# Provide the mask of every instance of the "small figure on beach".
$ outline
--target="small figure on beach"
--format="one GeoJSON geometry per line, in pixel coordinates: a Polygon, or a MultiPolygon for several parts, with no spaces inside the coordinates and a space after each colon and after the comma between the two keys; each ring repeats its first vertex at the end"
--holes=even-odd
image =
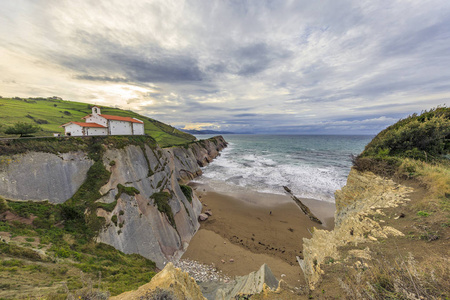
{"type": "Polygon", "coordinates": [[[272,215],[272,211],[271,212],[270,210],[269,215],[272,215]]]}

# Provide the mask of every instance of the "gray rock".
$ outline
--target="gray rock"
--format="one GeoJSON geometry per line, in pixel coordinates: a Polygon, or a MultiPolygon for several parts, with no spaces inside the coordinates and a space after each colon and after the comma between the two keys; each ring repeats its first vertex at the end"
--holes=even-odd
{"type": "Polygon", "coordinates": [[[210,300],[216,300],[235,299],[235,295],[251,295],[259,293],[263,290],[263,285],[265,284],[273,290],[277,289],[279,282],[275,277],[268,266],[265,264],[260,267],[260,269],[245,276],[238,276],[232,281],[228,283],[222,282],[200,282],[199,284],[202,289],[202,292],[205,297],[210,300]]]}
{"type": "Polygon", "coordinates": [[[204,221],[208,219],[208,215],[204,213],[200,213],[198,217],[199,221],[204,221]]]}
{"type": "Polygon", "coordinates": [[[0,156],[0,195],[13,200],[22,200],[43,201],[47,200],[51,203],[63,203],[74,195],[86,178],[88,169],[93,165],[93,161],[87,157],[86,153],[80,151],[66,153],[59,155],[40,152],[33,152],[9,156],[0,156]]]}

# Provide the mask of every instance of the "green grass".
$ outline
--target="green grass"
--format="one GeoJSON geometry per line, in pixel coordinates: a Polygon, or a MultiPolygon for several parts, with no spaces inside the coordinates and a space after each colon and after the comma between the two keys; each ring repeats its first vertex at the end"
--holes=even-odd
{"type": "MultiPolygon", "coordinates": [[[[33,266],[38,267],[38,265],[28,265],[29,264],[47,263],[51,265],[58,264],[57,269],[74,268],[82,271],[93,279],[101,272],[102,276],[102,287],[107,289],[114,295],[135,288],[149,281],[154,275],[155,263],[137,254],[125,254],[108,245],[96,243],[92,240],[83,236],[87,233],[71,224],[71,218],[63,205],[53,205],[47,202],[38,203],[34,202],[20,202],[6,201],[4,209],[24,217],[37,216],[32,225],[28,225],[18,222],[8,222],[0,221],[0,231],[10,232],[12,237],[23,236],[28,241],[40,241],[40,245],[48,247],[47,253],[48,257],[42,257],[31,249],[31,244],[18,245],[11,243],[0,243],[0,253],[13,259],[1,264],[7,268],[0,268],[0,275],[4,272],[14,273],[29,272],[33,266]],[[27,262],[27,269],[22,266],[23,260],[27,262]]],[[[66,279],[66,272],[57,272],[51,276],[54,282],[67,281],[70,290],[80,288],[79,278],[66,279]]],[[[84,218],[80,218],[78,222],[85,223],[84,218]]]]}
{"type": "MultiPolygon", "coordinates": [[[[47,98],[19,98],[0,98],[0,137],[12,137],[3,133],[7,126],[10,126],[20,121],[39,125],[43,130],[38,132],[34,136],[50,136],[54,133],[64,133],[63,128],[58,126],[71,121],[84,122],[81,118],[91,113],[91,104],[47,98]]],[[[196,138],[189,134],[180,131],[173,127],[153,119],[143,116],[131,111],[108,107],[101,107],[101,113],[120,116],[138,118],[144,122],[145,129],[145,133],[153,138],[163,147],[182,144],[192,141],[196,138]]]]}

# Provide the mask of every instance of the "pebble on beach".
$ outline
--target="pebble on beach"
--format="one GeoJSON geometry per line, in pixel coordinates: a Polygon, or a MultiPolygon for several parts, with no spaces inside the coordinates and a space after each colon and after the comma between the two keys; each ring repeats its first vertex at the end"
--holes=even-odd
{"type": "MultiPolygon", "coordinates": [[[[225,275],[220,271],[218,271],[214,264],[208,265],[202,264],[198,262],[190,260],[183,259],[175,262],[173,262],[174,266],[188,273],[194,279],[199,282],[218,281],[228,282],[232,279],[225,275]]],[[[221,263],[226,263],[223,259],[221,263]]]]}

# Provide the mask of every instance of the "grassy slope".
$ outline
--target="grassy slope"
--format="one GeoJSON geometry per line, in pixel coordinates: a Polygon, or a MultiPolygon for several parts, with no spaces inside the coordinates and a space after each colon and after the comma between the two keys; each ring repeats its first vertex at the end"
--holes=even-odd
{"type": "Polygon", "coordinates": [[[100,207],[111,212],[117,203],[105,204],[95,202],[101,195],[98,191],[102,185],[106,183],[110,175],[102,163],[102,155],[106,145],[118,148],[131,144],[142,147],[147,145],[153,148],[157,143],[149,136],[106,136],[108,137],[74,138],[17,139],[10,141],[0,142],[0,154],[15,154],[31,150],[55,153],[62,153],[82,148],[95,162],[88,172],[87,178],[73,197],[64,203],[55,205],[47,203],[6,201],[0,197],[0,235],[7,243],[0,242],[0,299],[14,299],[37,295],[41,296],[54,295],[47,299],[65,299],[70,294],[81,295],[84,300],[92,291],[90,280],[98,287],[99,275],[101,271],[101,289],[115,295],[148,282],[154,274],[155,264],[139,255],[126,255],[110,246],[95,243],[95,236],[105,222],[104,218],[97,217],[96,209],[100,207]],[[9,214],[9,220],[4,220],[4,214],[9,214]],[[62,286],[61,282],[65,282],[66,289],[62,286]],[[36,251],[44,254],[37,256],[36,251]]]}
{"type": "MultiPolygon", "coordinates": [[[[6,126],[10,126],[19,121],[35,124],[39,120],[45,120],[49,124],[39,124],[43,130],[35,134],[35,136],[50,136],[54,133],[62,133],[65,131],[59,126],[70,121],[85,122],[81,118],[92,112],[90,111],[89,104],[56,99],[32,98],[34,99],[16,98],[0,98],[0,125],[3,125],[0,129],[0,136],[7,137],[2,131],[6,126]],[[25,116],[33,116],[34,120],[25,116]]],[[[192,135],[182,132],[168,125],[150,118],[145,117],[136,113],[115,108],[107,107],[101,107],[103,114],[107,114],[137,118],[144,121],[145,125],[145,133],[154,138],[162,147],[181,144],[191,141],[195,139],[192,135]]]]}

